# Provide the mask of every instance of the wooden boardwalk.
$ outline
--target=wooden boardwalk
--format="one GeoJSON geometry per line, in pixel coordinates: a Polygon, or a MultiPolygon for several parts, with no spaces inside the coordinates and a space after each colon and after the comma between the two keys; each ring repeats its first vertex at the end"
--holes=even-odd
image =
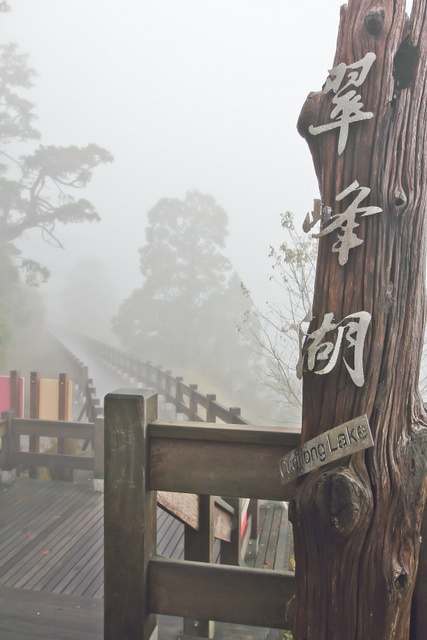
{"type": "MultiPolygon", "coordinates": [[[[62,640],[102,640],[103,629],[103,495],[93,491],[90,484],[79,484],[18,478],[14,485],[0,492],[0,640],[27,640],[40,638],[62,640]]],[[[288,569],[291,538],[286,509],[281,503],[262,502],[260,510],[260,535],[258,552],[249,545],[245,563],[250,566],[283,569],[288,569]]],[[[184,551],[183,525],[158,508],[158,554],[171,558],[182,558],[184,551]]],[[[261,640],[279,638],[278,632],[249,627],[241,627],[217,623],[215,637],[219,639],[240,638],[247,640],[261,640]]],[[[159,616],[159,638],[167,640],[177,639],[182,633],[182,619],[159,616]]]]}

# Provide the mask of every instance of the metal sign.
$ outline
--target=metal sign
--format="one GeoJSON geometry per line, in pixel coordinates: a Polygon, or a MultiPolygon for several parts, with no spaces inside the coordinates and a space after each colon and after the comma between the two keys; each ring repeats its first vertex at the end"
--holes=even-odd
{"type": "Polygon", "coordinates": [[[283,457],[280,461],[280,470],[282,485],[290,482],[296,478],[338,459],[347,456],[375,445],[373,439],[367,416],[363,415],[330,430],[311,440],[283,457]]]}

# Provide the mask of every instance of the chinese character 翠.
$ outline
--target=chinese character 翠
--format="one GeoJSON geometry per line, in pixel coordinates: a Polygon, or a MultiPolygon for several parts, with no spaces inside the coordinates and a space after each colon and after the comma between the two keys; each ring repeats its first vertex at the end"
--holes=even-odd
{"type": "Polygon", "coordinates": [[[351,123],[373,118],[373,112],[362,112],[363,104],[361,101],[361,96],[353,89],[346,91],[351,87],[358,87],[363,84],[376,57],[375,53],[369,52],[364,58],[350,65],[341,63],[329,71],[329,75],[325,83],[324,92],[326,95],[331,90],[335,95],[332,100],[335,106],[332,111],[330,116],[333,122],[315,127],[311,125],[308,130],[313,136],[336,128],[340,128],[338,144],[338,154],[341,155],[345,148],[348,136],[349,126],[351,123]],[[341,87],[345,79],[345,75],[348,70],[347,82],[341,87]]]}
{"type": "Polygon", "coordinates": [[[360,187],[358,182],[354,181],[351,185],[336,197],[337,202],[343,200],[346,196],[355,191],[359,190],[359,193],[351,204],[343,213],[333,215],[330,224],[323,229],[317,234],[313,234],[313,238],[320,238],[338,229],[338,240],[333,246],[332,251],[338,254],[339,265],[344,265],[348,260],[349,250],[363,243],[363,241],[353,232],[359,225],[356,221],[356,214],[362,214],[363,217],[382,212],[381,208],[375,206],[361,207],[359,209],[359,204],[368,196],[371,190],[367,187],[360,187]]]}
{"type": "Polygon", "coordinates": [[[365,383],[363,368],[363,352],[366,333],[371,320],[371,314],[364,311],[349,315],[340,322],[335,324],[332,312],[325,314],[322,324],[319,328],[306,336],[307,340],[301,353],[297,368],[297,375],[301,380],[304,362],[306,360],[308,370],[320,375],[324,375],[330,373],[337,363],[341,349],[345,346],[349,349],[353,349],[353,366],[349,365],[343,356],[343,361],[355,385],[361,387],[365,383]],[[331,332],[336,332],[336,341],[325,340],[326,335],[331,332]],[[347,344],[342,345],[345,339],[347,344]],[[320,368],[324,362],[324,367],[320,368]]]}

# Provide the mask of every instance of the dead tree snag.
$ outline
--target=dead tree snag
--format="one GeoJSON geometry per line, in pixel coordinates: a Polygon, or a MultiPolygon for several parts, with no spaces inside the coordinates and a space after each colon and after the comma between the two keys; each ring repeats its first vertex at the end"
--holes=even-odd
{"type": "Polygon", "coordinates": [[[293,623],[295,640],[408,640],[410,611],[420,544],[420,529],[426,493],[427,422],[417,388],[425,318],[425,310],[427,90],[427,0],[415,0],[410,20],[406,14],[404,0],[352,0],[342,8],[335,60],[322,91],[309,95],[300,115],[298,129],[309,145],[318,179],[323,207],[319,238],[319,250],[313,312],[300,363],[303,374],[303,442],[362,414],[367,414],[375,441],[375,447],[313,472],[301,479],[291,510],[294,528],[297,575],[297,592],[293,623]]]}

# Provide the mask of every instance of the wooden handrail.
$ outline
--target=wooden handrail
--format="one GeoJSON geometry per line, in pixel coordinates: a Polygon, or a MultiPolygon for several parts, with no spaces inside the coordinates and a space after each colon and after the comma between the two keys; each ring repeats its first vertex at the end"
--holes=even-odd
{"type": "Polygon", "coordinates": [[[279,459],[300,445],[300,433],[295,429],[246,426],[180,422],[174,423],[167,421],[156,420],[147,426],[148,443],[150,458],[150,485],[152,489],[216,495],[226,495],[275,500],[291,500],[295,486],[291,483],[283,487],[280,482],[279,459]]]}
{"type": "Polygon", "coordinates": [[[20,435],[69,438],[80,439],[93,438],[94,428],[94,423],[86,423],[66,421],[58,421],[42,420],[19,418],[13,418],[13,430],[15,435],[20,435]]]}

